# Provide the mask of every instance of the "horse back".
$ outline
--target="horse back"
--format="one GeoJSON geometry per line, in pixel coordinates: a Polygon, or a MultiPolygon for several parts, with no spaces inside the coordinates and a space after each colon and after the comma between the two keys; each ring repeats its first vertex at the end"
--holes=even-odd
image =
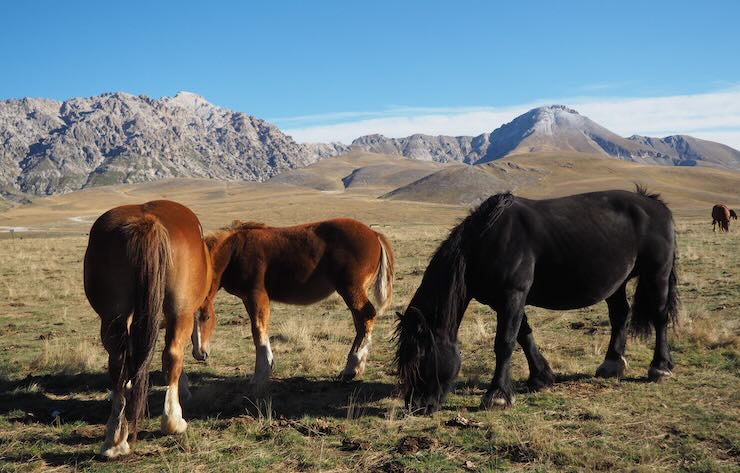
{"type": "Polygon", "coordinates": [[[501,287],[527,288],[529,292],[528,304],[552,309],[568,309],[591,305],[609,296],[627,279],[637,274],[642,266],[653,266],[657,263],[672,262],[673,250],[673,226],[671,213],[665,205],[655,198],[626,191],[607,191],[570,196],[556,199],[532,200],[516,197],[483,240],[483,262],[494,269],[483,270],[487,275],[481,279],[501,287]]]}

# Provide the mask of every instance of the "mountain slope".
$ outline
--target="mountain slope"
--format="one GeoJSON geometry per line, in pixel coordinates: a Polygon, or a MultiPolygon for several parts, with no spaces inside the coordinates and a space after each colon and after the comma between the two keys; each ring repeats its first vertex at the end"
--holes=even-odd
{"type": "Polygon", "coordinates": [[[670,136],[662,139],[637,136],[623,138],[575,111],[560,104],[533,109],[498,128],[491,133],[470,137],[414,135],[406,138],[387,138],[381,135],[370,135],[353,140],[352,147],[369,151],[406,156],[415,159],[428,159],[440,162],[487,163],[510,155],[544,152],[573,152],[598,154],[643,164],[691,166],[706,166],[740,170],[740,152],[724,145],[683,135],[670,136]]]}
{"type": "Polygon", "coordinates": [[[0,102],[0,193],[23,193],[43,194],[62,193],[101,184],[144,182],[171,177],[207,177],[220,179],[262,181],[286,169],[304,166],[322,158],[347,150],[346,146],[332,144],[322,145],[305,145],[297,143],[274,126],[260,119],[215,106],[195,94],[182,92],[173,97],[164,97],[158,100],[121,93],[114,93],[88,98],[76,98],[63,102],[41,99],[6,100],[0,102]]]}

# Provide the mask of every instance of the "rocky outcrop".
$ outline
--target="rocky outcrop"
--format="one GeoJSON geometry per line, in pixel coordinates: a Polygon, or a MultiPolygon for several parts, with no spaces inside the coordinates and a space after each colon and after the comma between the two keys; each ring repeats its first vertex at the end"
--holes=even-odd
{"type": "Polygon", "coordinates": [[[304,166],[320,159],[346,151],[349,147],[339,144],[303,145],[296,142],[273,125],[254,117],[215,106],[199,96],[188,92],[181,92],[175,96],[157,99],[120,93],[111,93],[89,98],[76,98],[62,102],[40,99],[4,100],[0,104],[0,192],[42,194],[63,193],[95,185],[142,182],[172,177],[206,177],[229,180],[262,181],[287,169],[304,166]]]}

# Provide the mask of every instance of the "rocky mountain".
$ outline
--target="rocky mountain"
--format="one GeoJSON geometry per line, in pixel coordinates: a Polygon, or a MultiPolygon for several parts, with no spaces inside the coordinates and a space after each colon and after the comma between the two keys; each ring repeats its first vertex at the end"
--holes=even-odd
{"type": "Polygon", "coordinates": [[[120,93],[59,101],[29,98],[0,101],[0,196],[18,196],[23,193],[42,195],[68,192],[95,185],[143,182],[172,177],[203,177],[227,180],[263,181],[289,169],[300,168],[322,159],[358,150],[440,163],[456,162],[470,164],[488,163],[510,155],[545,151],[594,153],[640,163],[740,169],[740,152],[724,145],[681,135],[656,138],[637,136],[623,138],[565,106],[555,105],[533,109],[491,132],[477,136],[434,136],[418,134],[403,138],[388,138],[381,135],[369,135],[358,138],[349,146],[339,143],[299,144],[272,125],[255,117],[215,106],[196,94],[181,92],[174,96],[157,99],[120,93]]]}
{"type": "Polygon", "coordinates": [[[487,163],[510,155],[545,151],[597,153],[628,161],[649,164],[689,166],[706,166],[740,170],[740,151],[721,144],[681,135],[669,136],[661,139],[636,136],[624,138],[599,125],[576,111],[561,105],[552,105],[531,110],[488,134],[454,137],[444,136],[413,135],[406,138],[387,138],[381,135],[368,135],[354,140],[352,146],[363,150],[443,162],[453,161],[477,164],[487,163]]]}
{"type": "Polygon", "coordinates": [[[182,91],[173,97],[164,97],[158,100],[121,93],[110,93],[88,98],[76,98],[61,102],[43,99],[0,100],[0,193],[7,195],[17,193],[47,194],[68,192],[94,185],[151,181],[171,177],[207,177],[221,179],[262,181],[286,169],[304,166],[323,158],[347,151],[349,147],[339,144],[303,145],[296,142],[273,125],[251,116],[214,106],[198,95],[182,91]]]}
{"type": "Polygon", "coordinates": [[[355,139],[352,143],[352,148],[383,154],[404,156],[412,159],[433,161],[442,163],[453,162],[460,162],[472,164],[481,159],[490,145],[489,135],[485,134],[476,137],[462,136],[457,137],[445,136],[436,136],[417,134],[404,138],[397,139],[384,137],[383,135],[373,134],[355,139]]]}

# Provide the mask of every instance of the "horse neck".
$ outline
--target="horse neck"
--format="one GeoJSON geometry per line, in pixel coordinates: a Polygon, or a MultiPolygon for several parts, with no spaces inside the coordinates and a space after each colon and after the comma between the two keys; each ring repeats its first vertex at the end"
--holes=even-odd
{"type": "Polygon", "coordinates": [[[216,241],[210,250],[210,254],[213,274],[213,286],[210,292],[215,293],[221,287],[221,280],[226,269],[230,263],[234,252],[234,238],[237,233],[231,233],[216,241]]]}
{"type": "Polygon", "coordinates": [[[469,295],[465,277],[466,265],[465,258],[460,248],[453,249],[440,247],[439,251],[435,254],[423,277],[422,282],[411,301],[410,305],[420,310],[426,319],[427,323],[432,330],[447,333],[455,337],[463,315],[471,299],[469,295]]]}

